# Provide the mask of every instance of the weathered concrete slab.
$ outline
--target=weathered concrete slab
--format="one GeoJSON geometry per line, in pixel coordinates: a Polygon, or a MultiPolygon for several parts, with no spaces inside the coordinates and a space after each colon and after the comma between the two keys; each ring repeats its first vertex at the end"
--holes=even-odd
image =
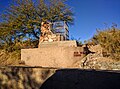
{"type": "Polygon", "coordinates": [[[77,44],[75,40],[73,41],[61,41],[49,42],[43,42],[39,44],[39,48],[46,47],[67,47],[65,46],[70,47],[77,47],[77,44]]]}
{"type": "Polygon", "coordinates": [[[85,54],[83,53],[84,51],[85,50],[81,47],[54,47],[56,46],[52,47],[53,46],[49,47],[45,47],[32,49],[22,49],[21,52],[21,60],[26,62],[25,63],[25,64],[31,66],[37,66],[48,67],[52,67],[67,68],[76,67],[75,63],[77,62],[84,57],[85,54]]]}

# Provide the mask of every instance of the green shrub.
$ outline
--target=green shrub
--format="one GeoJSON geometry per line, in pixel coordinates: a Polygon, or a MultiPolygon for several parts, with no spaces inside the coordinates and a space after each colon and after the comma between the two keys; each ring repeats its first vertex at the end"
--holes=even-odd
{"type": "Polygon", "coordinates": [[[104,50],[102,51],[107,52],[107,55],[108,53],[110,57],[114,59],[120,59],[120,30],[116,28],[112,27],[112,28],[105,30],[101,31],[97,31],[97,35],[96,33],[92,39],[92,43],[93,42],[96,44],[100,44],[102,48],[103,46],[104,50]]]}

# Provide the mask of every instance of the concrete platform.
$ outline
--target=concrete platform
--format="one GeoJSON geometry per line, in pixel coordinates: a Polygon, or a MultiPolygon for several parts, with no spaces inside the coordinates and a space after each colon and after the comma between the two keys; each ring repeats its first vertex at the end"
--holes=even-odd
{"type": "Polygon", "coordinates": [[[46,47],[77,47],[77,44],[75,40],[71,41],[62,41],[50,42],[44,42],[39,44],[39,48],[46,47]]]}
{"type": "Polygon", "coordinates": [[[26,65],[31,66],[35,66],[50,67],[66,68],[71,68],[76,67],[76,64],[75,63],[82,59],[85,55],[84,52],[84,48],[82,47],[77,47],[77,45],[75,41],[59,41],[61,42],[42,43],[40,48],[28,49],[22,49],[21,52],[21,60],[25,62],[26,65]]]}

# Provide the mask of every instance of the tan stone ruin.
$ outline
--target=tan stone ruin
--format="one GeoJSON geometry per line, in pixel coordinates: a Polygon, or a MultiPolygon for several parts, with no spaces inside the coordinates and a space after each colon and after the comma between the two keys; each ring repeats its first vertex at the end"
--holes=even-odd
{"type": "Polygon", "coordinates": [[[62,27],[57,27],[56,31],[57,29],[60,30],[61,28],[65,28],[62,30],[64,30],[62,34],[58,32],[53,32],[55,31],[51,29],[54,28],[50,26],[52,26],[50,22],[42,22],[41,27],[41,32],[38,48],[30,49],[22,49],[21,52],[21,60],[25,62],[26,65],[31,66],[36,66],[49,67],[66,68],[71,68],[80,67],[75,63],[77,63],[86,55],[85,50],[85,48],[83,47],[78,47],[77,42],[72,40],[68,40],[69,34],[67,25],[64,22],[62,27]]]}
{"type": "MultiPolygon", "coordinates": [[[[52,24],[53,23],[49,22],[45,21],[47,22],[42,22],[41,25],[41,33],[38,47],[40,47],[40,44],[44,42],[49,42],[62,41],[66,40],[66,37],[62,35],[59,33],[55,33],[51,30],[53,29],[52,24]]],[[[65,29],[67,29],[66,27],[65,29]]],[[[64,24],[65,26],[65,23],[64,24]]]]}

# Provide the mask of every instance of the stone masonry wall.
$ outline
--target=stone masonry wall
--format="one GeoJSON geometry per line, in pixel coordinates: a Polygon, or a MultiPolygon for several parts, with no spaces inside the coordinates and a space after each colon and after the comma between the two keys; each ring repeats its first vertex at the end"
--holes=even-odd
{"type": "Polygon", "coordinates": [[[0,67],[0,89],[40,89],[40,87],[48,77],[49,77],[54,73],[56,69],[41,68],[39,67],[0,67]]]}

